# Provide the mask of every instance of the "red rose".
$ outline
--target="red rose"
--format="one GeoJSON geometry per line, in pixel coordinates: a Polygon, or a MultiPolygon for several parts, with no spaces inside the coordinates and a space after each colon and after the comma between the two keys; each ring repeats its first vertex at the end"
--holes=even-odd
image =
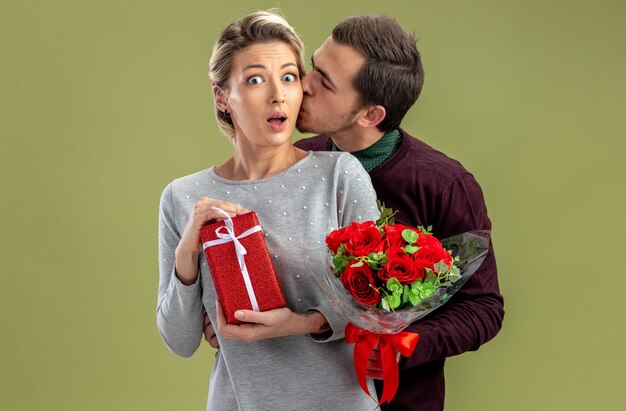
{"type": "Polygon", "coordinates": [[[416,243],[417,246],[422,247],[437,247],[442,248],[442,244],[441,243],[437,238],[430,234],[426,234],[421,232],[419,232],[418,240],[416,243]]]}
{"type": "Polygon", "coordinates": [[[373,252],[382,251],[384,244],[380,232],[373,222],[370,221],[360,224],[353,222],[349,228],[354,231],[350,232],[350,239],[345,245],[346,250],[353,256],[365,256],[373,252]]]}
{"type": "Polygon", "coordinates": [[[393,258],[402,258],[408,254],[400,247],[389,247],[385,252],[389,261],[393,258]]]}
{"type": "Polygon", "coordinates": [[[334,253],[337,253],[337,249],[338,249],[340,245],[349,239],[349,227],[345,227],[340,229],[334,230],[326,237],[325,241],[330,250],[334,253]]]}
{"type": "Polygon", "coordinates": [[[373,288],[375,286],[374,275],[373,271],[366,263],[362,262],[353,261],[348,264],[345,270],[341,275],[340,278],[345,288],[359,301],[365,304],[373,306],[377,305],[381,301],[381,296],[379,292],[373,288]]]}
{"type": "Polygon", "coordinates": [[[449,268],[452,263],[452,256],[440,245],[438,246],[425,246],[421,248],[413,254],[413,260],[416,266],[421,267],[428,268],[434,271],[434,264],[443,261],[449,268]]]}
{"type": "Polygon", "coordinates": [[[407,242],[402,238],[402,232],[406,229],[412,230],[419,234],[420,232],[416,229],[412,227],[406,226],[402,224],[397,224],[393,225],[383,226],[385,233],[385,244],[389,247],[402,247],[406,246],[407,242]]]}
{"type": "Polygon", "coordinates": [[[378,272],[378,278],[385,282],[387,282],[390,278],[394,277],[402,284],[412,284],[416,280],[424,276],[423,269],[421,272],[415,269],[415,266],[410,256],[403,252],[402,254],[396,253],[397,254],[388,255],[388,260],[384,267],[378,272]]]}

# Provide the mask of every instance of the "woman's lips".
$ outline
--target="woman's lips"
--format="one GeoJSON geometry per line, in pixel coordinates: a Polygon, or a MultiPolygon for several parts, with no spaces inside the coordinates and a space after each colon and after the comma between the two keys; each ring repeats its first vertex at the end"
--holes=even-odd
{"type": "Polygon", "coordinates": [[[287,123],[286,119],[275,118],[271,118],[267,120],[267,124],[269,125],[271,129],[277,132],[283,131],[282,130],[286,127],[286,123],[287,123]]]}
{"type": "Polygon", "coordinates": [[[287,117],[285,113],[281,111],[278,111],[273,113],[267,120],[267,124],[271,127],[270,128],[276,132],[280,132],[286,127],[287,117]]]}

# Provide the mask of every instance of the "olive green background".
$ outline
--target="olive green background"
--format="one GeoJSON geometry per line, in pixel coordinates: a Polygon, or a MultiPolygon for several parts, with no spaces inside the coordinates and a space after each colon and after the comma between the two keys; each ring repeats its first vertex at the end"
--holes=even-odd
{"type": "MultiPolygon", "coordinates": [[[[418,37],[427,76],[423,95],[404,121],[404,128],[463,163],[477,177],[484,190],[492,220],[502,291],[506,300],[506,323],[497,338],[477,351],[447,360],[447,410],[624,410],[626,280],[622,261],[626,203],[625,128],[626,5],[620,1],[407,1],[403,2],[275,1],[66,1],[2,1],[0,8],[0,165],[1,169],[0,410],[204,410],[214,350],[204,343],[192,359],[182,359],[169,352],[159,337],[155,321],[157,285],[157,209],[160,192],[170,180],[226,160],[232,148],[216,129],[206,71],[212,44],[225,24],[255,9],[280,6],[307,44],[307,58],[344,16],[365,12],[391,14],[418,37]]],[[[267,389],[281,392],[268,381],[267,389]]]]}

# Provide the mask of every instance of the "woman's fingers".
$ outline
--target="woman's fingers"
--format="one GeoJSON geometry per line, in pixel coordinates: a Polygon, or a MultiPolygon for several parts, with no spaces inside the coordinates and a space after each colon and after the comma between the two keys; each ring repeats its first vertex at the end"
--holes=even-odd
{"type": "Polygon", "coordinates": [[[250,211],[240,205],[225,201],[221,200],[214,199],[204,196],[197,199],[196,205],[207,209],[211,209],[213,207],[219,208],[223,210],[237,215],[242,214],[250,211]]]}
{"type": "Polygon", "coordinates": [[[212,324],[207,314],[205,312],[204,317],[204,332],[205,340],[209,343],[211,347],[215,348],[219,348],[219,343],[216,336],[216,333],[212,324]]]}
{"type": "Polygon", "coordinates": [[[249,211],[241,206],[229,202],[213,199],[206,197],[202,197],[197,200],[194,206],[193,215],[194,221],[198,227],[214,221],[219,221],[225,219],[227,215],[214,208],[219,208],[231,217],[231,218],[249,211]]]}
{"type": "Polygon", "coordinates": [[[218,332],[223,333],[224,326],[227,324],[226,321],[223,310],[219,301],[219,300],[215,299],[216,305],[216,311],[217,329],[214,331],[218,332]]]}

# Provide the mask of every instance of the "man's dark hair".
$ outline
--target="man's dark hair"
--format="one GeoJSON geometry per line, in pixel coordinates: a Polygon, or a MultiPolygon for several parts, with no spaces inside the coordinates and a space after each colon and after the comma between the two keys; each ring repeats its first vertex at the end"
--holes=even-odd
{"type": "Polygon", "coordinates": [[[332,37],[337,43],[349,46],[355,49],[365,57],[365,63],[356,77],[354,86],[360,94],[362,106],[369,105],[382,105],[386,110],[386,116],[377,126],[382,131],[387,132],[399,127],[404,116],[417,99],[423,86],[424,76],[420,55],[417,49],[414,35],[405,32],[396,20],[390,16],[370,15],[348,17],[333,29],[332,37]]]}

